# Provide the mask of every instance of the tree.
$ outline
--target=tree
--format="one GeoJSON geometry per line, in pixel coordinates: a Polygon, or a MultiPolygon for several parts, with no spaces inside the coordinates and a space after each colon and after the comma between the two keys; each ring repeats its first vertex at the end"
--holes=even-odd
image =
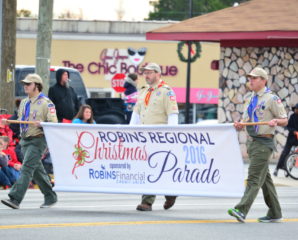
{"type": "Polygon", "coordinates": [[[0,55],[0,109],[5,109],[12,114],[14,109],[14,84],[13,73],[15,66],[16,40],[16,0],[0,0],[0,55]]]}
{"type": "MultiPolygon", "coordinates": [[[[157,2],[152,2],[154,8],[154,12],[150,12],[148,20],[176,20],[180,21],[189,18],[189,0],[160,0],[157,2]]],[[[225,8],[230,7],[236,2],[241,3],[249,0],[192,0],[193,4],[192,11],[192,16],[197,16],[225,8]]]]}

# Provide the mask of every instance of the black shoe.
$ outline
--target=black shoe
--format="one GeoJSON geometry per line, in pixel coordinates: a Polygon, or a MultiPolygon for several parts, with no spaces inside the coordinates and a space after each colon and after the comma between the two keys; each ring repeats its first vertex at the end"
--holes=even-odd
{"type": "Polygon", "coordinates": [[[177,197],[175,196],[171,196],[166,197],[166,200],[163,206],[165,210],[167,210],[171,208],[175,203],[177,197]]]}
{"type": "Polygon", "coordinates": [[[40,208],[49,208],[53,206],[57,203],[57,200],[50,202],[46,202],[41,205],[40,208]]]}
{"type": "Polygon", "coordinates": [[[1,200],[2,203],[7,206],[13,209],[17,209],[21,208],[19,206],[19,202],[13,199],[5,199],[1,200]]]}
{"type": "Polygon", "coordinates": [[[273,174],[276,178],[278,175],[278,169],[275,169],[273,174]]]}
{"type": "Polygon", "coordinates": [[[139,204],[136,209],[136,210],[141,211],[152,211],[152,205],[147,204],[145,203],[141,203],[143,204],[139,204]]]}
{"type": "Polygon", "coordinates": [[[281,218],[273,218],[266,216],[264,217],[258,218],[258,222],[269,223],[277,223],[282,222],[283,219],[281,218]]]}

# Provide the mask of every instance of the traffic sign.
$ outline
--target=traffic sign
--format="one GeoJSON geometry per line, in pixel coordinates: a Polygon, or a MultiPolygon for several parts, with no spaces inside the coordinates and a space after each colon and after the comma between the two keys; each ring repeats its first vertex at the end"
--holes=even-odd
{"type": "Polygon", "coordinates": [[[125,91],[124,84],[126,76],[126,75],[122,73],[118,73],[116,74],[115,74],[111,81],[112,87],[115,91],[120,93],[125,91]]]}

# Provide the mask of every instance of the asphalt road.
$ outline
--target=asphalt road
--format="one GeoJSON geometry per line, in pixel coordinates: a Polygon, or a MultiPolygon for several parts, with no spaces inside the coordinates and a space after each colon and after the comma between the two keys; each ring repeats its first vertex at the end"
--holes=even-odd
{"type": "MultiPolygon", "coordinates": [[[[284,223],[258,223],[256,219],[266,214],[266,208],[261,193],[257,198],[247,218],[247,224],[238,223],[227,214],[227,209],[234,206],[238,202],[238,198],[179,197],[175,205],[172,209],[165,211],[162,207],[164,200],[163,196],[158,196],[152,212],[139,212],[134,209],[140,200],[140,196],[136,195],[103,194],[93,193],[58,193],[59,203],[50,209],[40,209],[39,207],[43,200],[42,194],[37,190],[28,190],[20,210],[12,210],[0,203],[0,237],[5,240],[48,239],[58,240],[63,239],[127,239],[131,240],[148,239],[152,240],[159,239],[233,239],[280,239],[297,239],[298,233],[298,187],[281,186],[277,188],[283,210],[284,218],[284,223]]],[[[8,190],[0,190],[0,199],[7,198],[8,190]]]]}

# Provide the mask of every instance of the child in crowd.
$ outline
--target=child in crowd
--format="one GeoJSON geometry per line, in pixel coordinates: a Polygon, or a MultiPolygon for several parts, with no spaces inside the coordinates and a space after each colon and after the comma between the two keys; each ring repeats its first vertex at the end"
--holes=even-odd
{"type": "Polygon", "coordinates": [[[6,154],[3,151],[5,147],[5,144],[3,140],[3,136],[0,136],[0,185],[5,189],[9,188],[11,185],[11,183],[6,173],[8,170],[8,158],[6,154]]]}
{"type": "Polygon", "coordinates": [[[77,114],[74,118],[72,122],[72,123],[85,124],[94,124],[96,123],[93,118],[93,113],[92,109],[90,105],[84,104],[83,106],[82,104],[77,114]]]}
{"type": "Polygon", "coordinates": [[[124,98],[126,108],[127,122],[128,124],[130,121],[134,105],[136,104],[138,93],[137,91],[138,75],[134,73],[130,73],[125,80],[124,87],[125,88],[124,95],[125,95],[124,98]]]}
{"type": "Polygon", "coordinates": [[[19,162],[15,151],[14,149],[15,149],[14,147],[10,147],[9,145],[10,139],[6,136],[1,136],[0,138],[4,144],[4,148],[3,152],[5,153],[8,158],[8,172],[6,172],[6,174],[9,179],[11,183],[11,185],[14,184],[19,177],[22,164],[19,162]]]}

